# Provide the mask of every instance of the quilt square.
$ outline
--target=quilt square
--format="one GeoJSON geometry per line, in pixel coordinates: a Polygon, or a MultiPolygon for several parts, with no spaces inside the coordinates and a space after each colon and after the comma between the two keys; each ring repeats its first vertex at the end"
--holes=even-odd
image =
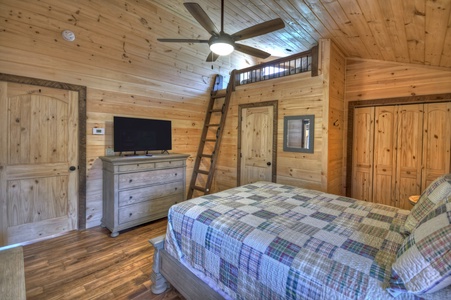
{"type": "Polygon", "coordinates": [[[314,277],[305,275],[297,270],[290,268],[288,275],[287,283],[286,288],[286,299],[299,299],[299,297],[303,297],[305,299],[321,299],[325,296],[321,294],[323,289],[321,282],[314,277]]]}
{"type": "Polygon", "coordinates": [[[219,278],[220,282],[232,290],[236,292],[238,287],[238,269],[237,267],[222,259],[220,261],[220,265],[219,278]]]}
{"type": "Polygon", "coordinates": [[[266,250],[265,254],[274,259],[288,266],[290,266],[294,258],[301,249],[301,247],[295,244],[283,239],[276,237],[266,250]]]}
{"type": "Polygon", "coordinates": [[[247,245],[243,244],[241,248],[240,254],[239,257],[239,269],[253,278],[258,279],[259,275],[260,261],[261,261],[262,253],[258,251],[247,245]]]}
{"type": "Polygon", "coordinates": [[[207,210],[203,212],[197,217],[197,221],[201,222],[207,225],[210,225],[212,221],[222,215],[218,212],[214,211],[210,209],[207,209],[207,210]]]}
{"type": "Polygon", "coordinates": [[[312,237],[304,244],[304,248],[312,251],[318,254],[328,258],[332,258],[334,253],[338,248],[338,247],[334,245],[318,239],[313,237],[312,237]]]}

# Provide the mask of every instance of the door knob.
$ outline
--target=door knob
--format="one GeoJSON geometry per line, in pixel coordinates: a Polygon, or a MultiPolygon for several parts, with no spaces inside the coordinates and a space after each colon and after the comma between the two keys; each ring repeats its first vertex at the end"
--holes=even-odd
{"type": "Polygon", "coordinates": [[[267,162],[267,165],[270,166],[271,166],[271,162],[267,162]]]}
{"type": "Polygon", "coordinates": [[[74,166],[70,166],[69,169],[71,171],[75,171],[76,169],[76,167],[74,166]]]}

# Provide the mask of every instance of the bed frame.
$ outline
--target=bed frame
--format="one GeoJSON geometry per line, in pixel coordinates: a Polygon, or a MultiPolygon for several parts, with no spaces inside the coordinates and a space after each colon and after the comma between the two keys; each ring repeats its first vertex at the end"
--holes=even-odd
{"type": "Polygon", "coordinates": [[[162,235],[149,240],[149,243],[153,245],[155,249],[154,251],[153,264],[151,276],[152,285],[151,288],[152,293],[156,294],[160,294],[164,292],[168,289],[170,284],[187,299],[218,299],[216,300],[224,299],[221,295],[205,283],[194,274],[187,268],[177,260],[171,256],[168,252],[164,250],[165,235],[162,235]]]}

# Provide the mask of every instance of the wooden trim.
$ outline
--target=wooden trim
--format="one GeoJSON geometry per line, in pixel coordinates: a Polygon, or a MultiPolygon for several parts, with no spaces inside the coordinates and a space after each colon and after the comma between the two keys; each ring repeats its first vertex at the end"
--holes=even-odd
{"type": "Polygon", "coordinates": [[[78,119],[79,139],[79,144],[78,148],[79,156],[78,168],[79,172],[78,211],[78,229],[86,229],[86,105],[87,87],[82,86],[47,80],[0,73],[0,81],[4,81],[8,82],[39,86],[74,91],[78,91],[78,103],[79,115],[78,119]]]}
{"type": "Polygon", "coordinates": [[[451,93],[444,94],[422,95],[418,96],[402,97],[380,99],[368,100],[364,100],[348,101],[348,116],[347,139],[347,150],[346,173],[346,196],[351,197],[352,185],[352,160],[354,116],[354,112],[355,108],[373,106],[400,105],[427,103],[447,102],[451,101],[451,93]]]}
{"type": "Polygon", "coordinates": [[[273,106],[273,133],[272,166],[272,182],[276,182],[277,176],[277,155],[278,117],[278,99],[273,101],[269,101],[253,103],[239,105],[238,114],[238,130],[237,153],[237,185],[240,186],[241,174],[241,129],[242,109],[247,108],[269,106],[273,106]]]}

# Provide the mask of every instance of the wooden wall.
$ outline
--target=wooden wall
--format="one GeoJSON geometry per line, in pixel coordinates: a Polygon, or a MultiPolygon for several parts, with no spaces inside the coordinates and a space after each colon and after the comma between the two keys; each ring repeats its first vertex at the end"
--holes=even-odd
{"type": "Polygon", "coordinates": [[[343,122],[344,98],[344,66],[345,59],[343,55],[330,40],[320,40],[320,51],[319,76],[312,78],[310,72],[246,85],[238,86],[232,96],[220,153],[218,158],[217,169],[213,190],[217,191],[236,186],[237,182],[237,168],[238,112],[240,104],[254,103],[277,100],[278,104],[277,159],[277,182],[326,191],[330,190],[334,192],[341,193],[342,176],[343,134],[342,126],[343,122]],[[314,144],[315,149],[313,154],[283,151],[283,128],[284,116],[306,115],[315,114],[314,144]]]}
{"type": "Polygon", "coordinates": [[[449,93],[451,90],[451,68],[430,67],[421,65],[407,64],[389,62],[374,60],[352,59],[348,58],[346,62],[346,101],[366,100],[423,95],[449,93]]]}
{"type": "Polygon", "coordinates": [[[188,183],[192,172],[193,156],[196,152],[214,74],[223,74],[227,82],[230,70],[249,66],[245,61],[253,62],[251,57],[235,53],[226,58],[222,58],[213,64],[204,62],[208,52],[206,45],[164,44],[156,41],[156,37],[186,37],[205,35],[205,30],[194,21],[183,18],[164,8],[156,1],[108,0],[45,0],[1,0],[0,5],[1,28],[0,33],[0,72],[10,74],[87,86],[87,212],[87,227],[99,225],[101,216],[102,189],[100,156],[105,155],[105,148],[113,146],[112,131],[112,119],[116,115],[173,120],[173,152],[190,154],[187,171],[188,183]],[[72,30],[76,36],[74,43],[62,40],[61,33],[64,29],[72,30]],[[106,135],[92,135],[92,127],[106,127],[106,135]]]}

